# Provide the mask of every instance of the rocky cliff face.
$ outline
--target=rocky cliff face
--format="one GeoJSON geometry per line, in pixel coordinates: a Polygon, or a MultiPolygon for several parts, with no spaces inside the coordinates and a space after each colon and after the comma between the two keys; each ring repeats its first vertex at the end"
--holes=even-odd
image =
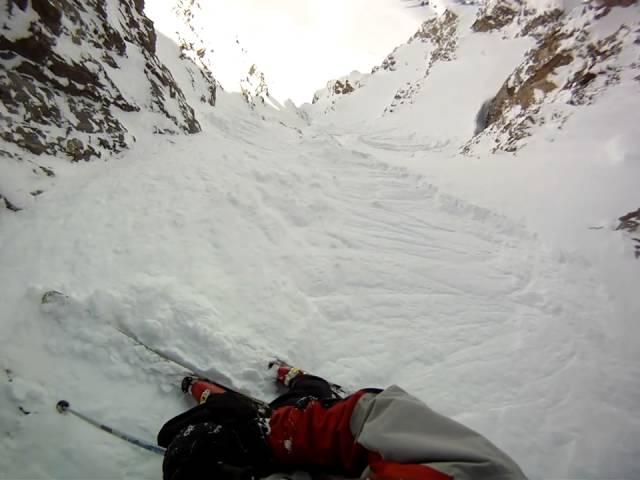
{"type": "Polygon", "coordinates": [[[326,112],[334,111],[336,105],[340,103],[342,97],[348,95],[369,84],[372,77],[399,71],[403,81],[387,99],[382,114],[393,113],[406,104],[412,104],[414,96],[422,89],[423,80],[428,76],[433,65],[440,61],[449,61],[454,58],[457,45],[459,22],[458,14],[446,9],[442,14],[434,16],[423,23],[418,31],[408,39],[407,43],[398,47],[384,59],[381,65],[374,67],[369,75],[356,72],[336,80],[332,80],[328,82],[325,89],[320,90],[314,95],[313,104],[319,104],[323,106],[326,112]],[[418,56],[410,66],[401,58],[406,50],[417,45],[421,45],[420,49],[425,53],[418,56]],[[406,70],[412,70],[416,71],[406,75],[406,70]]]}
{"type": "MultiPolygon", "coordinates": [[[[459,41],[463,37],[467,44],[486,41],[488,33],[504,42],[528,40],[535,44],[503,79],[502,84],[484,104],[478,115],[479,127],[462,148],[463,152],[472,152],[481,139],[492,138],[493,149],[512,152],[525,145],[532,125],[554,124],[561,128],[567,117],[567,112],[557,113],[554,104],[589,105],[610,86],[619,82],[623,75],[639,76],[640,20],[636,12],[628,17],[624,8],[637,2],[629,0],[591,2],[565,9],[562,2],[532,2],[524,0],[491,0],[478,7],[459,7],[467,13],[472,8],[477,8],[473,22],[462,22],[454,11],[446,10],[425,21],[419,30],[405,44],[398,47],[370,74],[363,75],[355,72],[349,76],[328,82],[327,87],[317,92],[313,101],[328,115],[360,89],[377,82],[381,93],[389,91],[389,85],[395,84],[394,93],[379,103],[380,110],[375,114],[383,116],[396,113],[414,104],[418,96],[438,95],[427,82],[435,66],[458,59],[459,41]]],[[[480,68],[484,68],[484,59],[475,59],[480,68]]],[[[481,52],[488,57],[496,54],[490,52],[481,52]]],[[[479,107],[484,99],[478,99],[479,107]]]]}
{"type": "MultiPolygon", "coordinates": [[[[348,76],[335,80],[328,81],[325,89],[316,92],[313,97],[312,104],[315,104],[321,101],[328,104],[327,110],[331,109],[331,108],[341,96],[350,94],[365,84],[361,81],[362,77],[359,73],[355,72],[348,76]]],[[[390,57],[392,62],[394,60],[391,54],[385,61],[387,61],[390,57]]]]}
{"type": "Polygon", "coordinates": [[[619,223],[615,230],[620,230],[628,233],[631,239],[634,243],[634,255],[636,259],[640,259],[640,207],[636,210],[628,213],[619,218],[619,223]]]}
{"type": "MultiPolygon", "coordinates": [[[[585,105],[591,103],[610,86],[620,82],[622,75],[637,75],[640,67],[637,47],[640,43],[640,23],[637,19],[631,23],[623,22],[624,9],[616,8],[614,12],[611,5],[594,2],[566,13],[556,8],[542,12],[525,9],[518,12],[513,5],[521,2],[505,1],[492,3],[492,8],[481,10],[478,18],[471,28],[477,31],[484,31],[509,28],[517,36],[533,36],[537,42],[535,47],[528,51],[523,61],[506,80],[496,95],[486,106],[485,126],[489,128],[481,135],[488,135],[494,138],[494,150],[515,151],[526,143],[531,126],[552,123],[560,129],[568,117],[567,112],[559,113],[552,106],[556,104],[585,105]]],[[[479,139],[475,139],[466,146],[467,151],[479,139]]],[[[621,2],[624,6],[630,2],[621,2]]]]}
{"type": "Polygon", "coordinates": [[[189,74],[191,78],[191,84],[195,85],[199,80],[204,82],[206,93],[202,94],[200,101],[205,102],[215,107],[217,91],[220,86],[211,71],[210,53],[214,50],[204,42],[199,36],[194,28],[194,24],[200,5],[196,0],[178,0],[174,8],[175,13],[182,21],[182,26],[186,28],[178,33],[178,42],[182,58],[190,60],[196,68],[188,68],[189,74]]]}
{"type": "Polygon", "coordinates": [[[3,120],[9,127],[2,132],[3,138],[34,153],[67,154],[71,160],[85,160],[125,148],[131,140],[120,116],[120,112],[135,112],[145,108],[159,113],[168,120],[162,127],[192,133],[199,131],[199,124],[170,72],[155,56],[156,34],[151,21],[143,15],[143,1],[123,0],[111,3],[100,1],[58,0],[50,2],[46,0],[5,0],[4,8],[7,14],[0,39],[0,49],[3,60],[0,72],[2,91],[3,120]],[[143,93],[129,91],[130,81],[144,79],[143,93]],[[138,70],[127,69],[134,61],[138,70]]]}
{"type": "MultiPolygon", "coordinates": [[[[425,58],[424,73],[421,77],[400,87],[394,95],[389,107],[385,108],[384,113],[394,113],[401,105],[413,103],[413,98],[422,88],[423,79],[428,77],[433,66],[437,62],[447,62],[454,59],[458,41],[459,16],[447,9],[442,15],[425,21],[420,28],[410,39],[408,43],[417,42],[428,44],[431,48],[425,58]]],[[[395,65],[395,59],[393,55],[384,61],[380,68],[389,69],[395,65]]],[[[374,67],[373,74],[379,69],[374,67]]]]}
{"type": "MultiPolygon", "coordinates": [[[[157,133],[195,133],[201,130],[193,109],[171,72],[158,58],[156,51],[157,34],[151,21],[144,14],[144,0],[0,0],[0,9],[3,13],[0,35],[0,120],[2,124],[0,136],[6,143],[0,150],[5,162],[21,164],[35,176],[54,176],[55,172],[39,162],[36,156],[46,154],[76,161],[103,158],[127,148],[136,140],[131,125],[136,124],[136,112],[145,115],[145,127],[157,133]]],[[[191,68],[208,81],[209,89],[202,92],[202,101],[215,105],[215,81],[207,71],[191,68]]],[[[12,202],[6,193],[3,199],[8,208],[18,209],[18,201],[12,202]]],[[[0,185],[0,190],[12,189],[6,185],[0,185]]]]}

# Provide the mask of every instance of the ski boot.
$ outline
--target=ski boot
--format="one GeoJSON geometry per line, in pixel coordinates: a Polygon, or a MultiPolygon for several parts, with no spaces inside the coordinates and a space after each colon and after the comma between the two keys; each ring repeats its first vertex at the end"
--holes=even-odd
{"type": "MultiPolygon", "coordinates": [[[[276,382],[286,387],[290,386],[291,381],[301,375],[312,375],[308,372],[290,365],[286,362],[278,358],[276,358],[268,363],[268,368],[275,371],[276,382]]],[[[333,394],[335,398],[343,398],[348,395],[348,394],[343,387],[335,383],[329,382],[333,394]]]]}
{"type": "Polygon", "coordinates": [[[286,387],[289,387],[291,381],[295,378],[300,375],[306,374],[306,372],[298,368],[292,366],[280,359],[277,358],[269,362],[268,368],[275,371],[276,382],[286,387]]]}
{"type": "Polygon", "coordinates": [[[210,395],[226,393],[227,390],[205,379],[202,379],[195,377],[188,376],[183,378],[181,385],[182,391],[186,394],[188,393],[192,395],[195,400],[200,404],[205,403],[210,396],[210,395]]]}

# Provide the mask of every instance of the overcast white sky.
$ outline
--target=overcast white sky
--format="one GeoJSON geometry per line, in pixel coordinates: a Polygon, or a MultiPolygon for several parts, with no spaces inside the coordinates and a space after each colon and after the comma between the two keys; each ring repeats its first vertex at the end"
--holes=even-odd
{"type": "MultiPolygon", "coordinates": [[[[310,102],[315,91],[324,87],[327,81],[354,71],[368,72],[398,45],[406,41],[417,29],[429,12],[427,8],[406,8],[421,3],[416,0],[199,0],[205,15],[197,20],[201,28],[200,34],[207,37],[214,51],[213,57],[216,62],[214,73],[225,89],[233,91],[238,89],[239,76],[246,72],[246,64],[255,62],[265,75],[272,94],[279,100],[290,98],[296,103],[310,102]],[[235,37],[247,51],[246,55],[238,52],[235,37]]],[[[147,0],[147,5],[162,3],[167,0],[147,0]]],[[[157,26],[162,32],[162,24],[157,26]]]]}

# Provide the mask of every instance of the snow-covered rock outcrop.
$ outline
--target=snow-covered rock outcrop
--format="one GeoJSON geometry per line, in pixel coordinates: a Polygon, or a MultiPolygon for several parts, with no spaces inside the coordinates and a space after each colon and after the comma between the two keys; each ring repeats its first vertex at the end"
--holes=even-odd
{"type": "MultiPolygon", "coordinates": [[[[9,184],[0,184],[0,190],[8,207],[16,209],[41,188],[28,192],[15,188],[16,177],[34,177],[53,176],[56,170],[38,156],[45,154],[74,161],[104,158],[128,147],[136,140],[131,125],[139,122],[135,118],[143,118],[144,127],[159,133],[197,133],[201,128],[193,109],[169,68],[161,62],[156,54],[157,34],[151,21],[144,15],[144,0],[54,0],[1,0],[0,8],[5,14],[0,35],[0,87],[0,115],[3,125],[0,134],[7,146],[0,151],[7,160],[3,168],[12,172],[3,175],[9,184]]],[[[215,81],[208,72],[196,69],[210,87],[199,95],[212,106],[215,102],[215,81]]]]}
{"type": "Polygon", "coordinates": [[[222,31],[216,10],[217,5],[197,0],[174,0],[164,3],[148,3],[147,12],[157,25],[160,31],[164,32],[179,45],[183,55],[193,61],[202,71],[216,78],[216,87],[233,91],[239,91],[250,106],[271,102],[268,84],[264,74],[258,67],[258,61],[246,48],[237,34],[233,34],[227,27],[222,31]]]}
{"type": "Polygon", "coordinates": [[[450,10],[446,10],[440,15],[434,16],[423,23],[418,31],[410,38],[406,44],[398,47],[384,59],[381,65],[373,68],[370,75],[364,75],[359,72],[353,72],[348,76],[328,82],[326,88],[315,93],[313,103],[323,107],[325,112],[333,111],[343,95],[348,95],[368,84],[372,76],[377,80],[376,74],[383,76],[387,73],[400,72],[393,77],[404,80],[391,96],[387,95],[382,100],[388,104],[384,107],[383,114],[391,113],[406,103],[413,103],[413,97],[421,88],[421,80],[428,76],[431,68],[437,61],[449,61],[454,58],[457,42],[458,16],[450,10]]]}
{"type": "MultiPolygon", "coordinates": [[[[637,7],[624,8],[634,3],[627,0],[585,3],[555,1],[493,0],[479,5],[451,5],[443,10],[437,10],[405,44],[398,47],[369,74],[353,73],[346,77],[330,81],[325,89],[316,92],[312,106],[304,107],[312,119],[345,127],[350,122],[365,122],[403,111],[402,118],[424,117],[424,111],[440,107],[442,116],[456,116],[460,107],[443,104],[437,98],[457,98],[457,103],[474,106],[474,115],[485,104],[478,117],[479,128],[471,128],[471,116],[465,108],[454,121],[466,124],[460,146],[468,153],[481,138],[491,137],[494,150],[513,151],[522,146],[532,124],[555,123],[560,129],[570,111],[558,112],[557,105],[583,105],[592,103],[601,93],[624,78],[638,76],[640,14],[637,7]],[[482,97],[490,91],[489,99],[482,97]]],[[[424,122],[424,133],[434,134],[431,125],[424,122]]]]}
{"type": "Polygon", "coordinates": [[[92,155],[100,156],[102,150],[117,151],[127,145],[127,130],[119,113],[139,111],[146,108],[159,113],[168,121],[161,126],[191,133],[199,131],[198,121],[168,69],[160,63],[155,54],[156,33],[150,20],[143,15],[143,3],[123,0],[119,2],[88,1],[50,2],[43,0],[4,3],[8,16],[3,25],[2,44],[3,57],[2,70],[3,92],[2,103],[9,128],[2,137],[35,153],[66,153],[74,160],[89,159],[92,155]]]}
{"type": "Polygon", "coordinates": [[[640,207],[636,210],[628,213],[619,218],[619,223],[615,230],[621,230],[627,232],[634,243],[634,255],[636,259],[640,259],[640,207]]]}
{"type": "MultiPolygon", "coordinates": [[[[507,79],[488,106],[485,123],[489,128],[485,134],[495,138],[495,149],[513,151],[523,145],[532,125],[550,123],[560,128],[572,111],[557,106],[564,105],[576,106],[590,104],[609,87],[622,81],[624,77],[636,77],[640,71],[639,57],[640,51],[640,19],[638,15],[628,17],[629,12],[624,8],[613,8],[609,5],[594,3],[582,5],[565,12],[556,7],[542,12],[526,9],[518,17],[515,10],[507,7],[514,2],[496,2],[491,10],[481,12],[473,27],[477,31],[493,30],[501,26],[506,29],[519,22],[516,35],[530,35],[537,40],[536,45],[527,52],[524,60],[507,79]]],[[[619,2],[625,5],[630,2],[619,2]]]]}
{"type": "Polygon", "coordinates": [[[199,3],[194,0],[179,0],[174,7],[174,11],[178,18],[182,19],[187,30],[177,32],[181,58],[190,58],[196,68],[189,68],[192,85],[196,83],[196,77],[200,76],[202,81],[207,82],[207,94],[201,98],[201,101],[209,103],[211,106],[215,106],[217,89],[220,85],[213,77],[208,59],[207,53],[214,51],[197,34],[192,24],[193,20],[196,15],[195,9],[199,8],[199,3]]]}
{"type": "Polygon", "coordinates": [[[363,111],[369,117],[382,115],[396,111],[401,105],[413,103],[413,98],[421,89],[422,80],[428,76],[433,65],[439,61],[449,61],[455,57],[459,25],[459,16],[451,10],[446,9],[440,13],[434,13],[406,43],[397,47],[383,61],[380,65],[373,68],[370,74],[354,72],[347,76],[328,82],[325,88],[316,92],[313,101],[314,107],[307,109],[315,117],[320,112],[326,114],[351,108],[359,102],[345,101],[345,97],[355,93],[354,97],[369,97],[367,101],[371,107],[363,111]],[[366,94],[358,95],[357,91],[368,86],[376,92],[376,96],[366,94]]]}

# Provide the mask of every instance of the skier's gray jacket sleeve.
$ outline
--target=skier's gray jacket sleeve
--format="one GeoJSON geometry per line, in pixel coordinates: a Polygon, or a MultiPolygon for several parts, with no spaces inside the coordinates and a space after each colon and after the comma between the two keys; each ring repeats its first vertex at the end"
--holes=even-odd
{"type": "Polygon", "coordinates": [[[370,467],[363,473],[362,478],[395,478],[435,480],[453,479],[458,480],[526,480],[525,476],[516,463],[506,454],[480,434],[432,410],[422,402],[395,385],[378,394],[365,394],[357,403],[350,421],[350,428],[355,441],[371,452],[379,454],[379,461],[370,462],[370,467]]]}

